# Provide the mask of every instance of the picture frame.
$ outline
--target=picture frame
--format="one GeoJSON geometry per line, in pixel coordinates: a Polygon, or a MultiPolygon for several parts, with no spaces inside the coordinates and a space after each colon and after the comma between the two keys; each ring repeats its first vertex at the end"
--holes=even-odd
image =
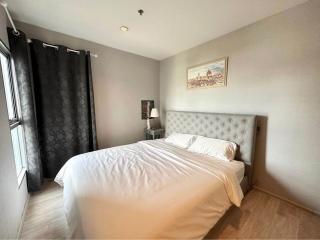
{"type": "Polygon", "coordinates": [[[228,57],[224,57],[215,60],[200,64],[187,68],[187,89],[205,88],[212,87],[223,87],[227,85],[227,79],[228,61],[228,57]]]}
{"type": "Polygon", "coordinates": [[[154,109],[154,100],[141,100],[141,119],[151,119],[150,114],[153,107],[154,109]]]}

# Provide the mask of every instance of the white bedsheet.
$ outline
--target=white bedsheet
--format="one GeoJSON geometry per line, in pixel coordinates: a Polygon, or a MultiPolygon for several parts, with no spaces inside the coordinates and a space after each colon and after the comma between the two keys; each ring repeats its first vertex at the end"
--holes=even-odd
{"type": "Polygon", "coordinates": [[[229,207],[233,204],[240,206],[243,195],[237,176],[240,168],[238,163],[222,161],[189,152],[159,140],[143,142],[101,150],[76,156],[70,159],[56,176],[55,181],[64,187],[64,206],[72,237],[83,238],[203,238],[229,207]]]}
{"type": "Polygon", "coordinates": [[[232,171],[235,173],[239,183],[243,180],[245,172],[245,166],[244,162],[235,160],[234,160],[230,162],[229,161],[228,168],[231,168],[231,172],[232,171]]]}

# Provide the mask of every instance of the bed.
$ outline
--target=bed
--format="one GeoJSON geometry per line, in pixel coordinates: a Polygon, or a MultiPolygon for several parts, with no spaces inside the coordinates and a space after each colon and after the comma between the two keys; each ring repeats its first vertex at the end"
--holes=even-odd
{"type": "Polygon", "coordinates": [[[76,156],[72,158],[65,164],[54,180],[63,187],[64,195],[64,208],[70,231],[70,236],[76,238],[181,238],[203,238],[228,209],[232,204],[240,206],[243,195],[250,189],[252,172],[256,124],[256,116],[250,115],[183,112],[168,111],[166,115],[166,137],[174,132],[187,133],[232,141],[237,143],[239,149],[236,155],[238,161],[226,162],[211,157],[190,152],[161,140],[142,141],[132,144],[105,149],[76,156]]]}

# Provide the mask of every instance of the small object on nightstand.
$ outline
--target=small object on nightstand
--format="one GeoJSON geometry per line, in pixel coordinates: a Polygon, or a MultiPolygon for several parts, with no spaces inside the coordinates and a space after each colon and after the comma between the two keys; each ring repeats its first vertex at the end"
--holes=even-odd
{"type": "Polygon", "coordinates": [[[144,130],[145,134],[145,139],[148,140],[152,140],[162,138],[164,135],[164,129],[146,129],[144,130]]]}

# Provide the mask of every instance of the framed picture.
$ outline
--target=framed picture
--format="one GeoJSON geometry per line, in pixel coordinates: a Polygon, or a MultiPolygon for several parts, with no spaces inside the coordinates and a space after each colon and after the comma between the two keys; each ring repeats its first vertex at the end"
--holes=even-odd
{"type": "Polygon", "coordinates": [[[152,108],[154,108],[154,100],[141,100],[141,115],[142,119],[146,119],[150,118],[150,116],[152,108]]]}
{"type": "Polygon", "coordinates": [[[227,76],[227,57],[226,57],[219,59],[202,64],[191,67],[187,69],[187,88],[190,89],[198,88],[213,87],[219,87],[226,86],[227,76]]]}

